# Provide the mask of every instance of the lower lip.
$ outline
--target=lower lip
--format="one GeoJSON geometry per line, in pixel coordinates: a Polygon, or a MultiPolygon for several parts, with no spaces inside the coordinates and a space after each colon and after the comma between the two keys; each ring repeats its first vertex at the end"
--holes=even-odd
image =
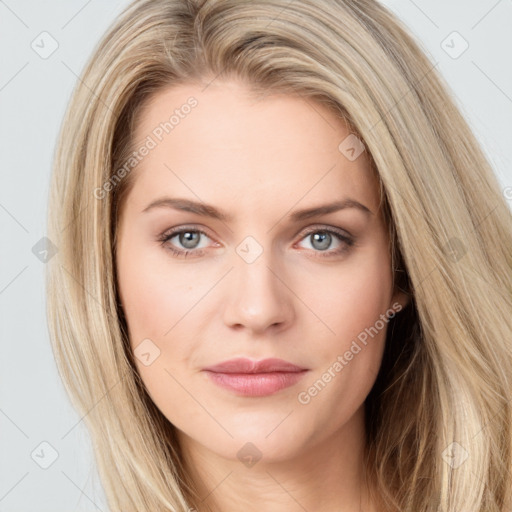
{"type": "Polygon", "coordinates": [[[304,370],[299,372],[278,372],[249,374],[219,373],[210,371],[206,371],[212,381],[221,387],[233,391],[242,396],[265,396],[273,394],[280,390],[291,386],[298,382],[308,370],[304,370]]]}

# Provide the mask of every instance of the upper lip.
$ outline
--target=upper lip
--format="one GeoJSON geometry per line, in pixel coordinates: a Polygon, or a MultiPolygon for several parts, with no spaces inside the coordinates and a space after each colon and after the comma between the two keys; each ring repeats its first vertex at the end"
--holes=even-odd
{"type": "Polygon", "coordinates": [[[305,368],[300,367],[284,360],[275,358],[270,358],[258,361],[245,358],[237,358],[235,359],[228,360],[215,365],[203,368],[203,370],[219,373],[246,373],[250,374],[259,373],[282,372],[299,372],[305,370],[305,368]]]}

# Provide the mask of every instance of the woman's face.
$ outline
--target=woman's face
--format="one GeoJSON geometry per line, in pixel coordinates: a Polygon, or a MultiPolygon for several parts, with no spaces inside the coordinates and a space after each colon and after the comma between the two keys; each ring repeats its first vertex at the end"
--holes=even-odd
{"type": "Polygon", "coordinates": [[[378,186],[370,171],[369,160],[339,119],[322,105],[290,96],[268,96],[257,101],[250,98],[245,87],[235,82],[214,83],[205,90],[192,85],[170,88],[155,95],[142,112],[135,135],[139,150],[135,184],[124,203],[118,227],[117,264],[120,295],[138,370],[152,399],[177,430],[182,443],[231,459],[253,456],[274,460],[289,459],[343,431],[361,432],[365,399],[372,387],[380,367],[388,318],[405,305],[405,296],[393,293],[387,233],[379,207],[378,186]],[[204,369],[238,357],[256,361],[275,357],[297,366],[294,371],[281,367],[261,368],[259,374],[247,374],[252,365],[209,371],[204,369]]]}

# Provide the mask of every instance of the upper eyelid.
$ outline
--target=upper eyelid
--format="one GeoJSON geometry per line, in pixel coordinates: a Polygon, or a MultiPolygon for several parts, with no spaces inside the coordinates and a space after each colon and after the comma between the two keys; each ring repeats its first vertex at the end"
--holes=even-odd
{"type": "Polygon", "coordinates": [[[169,239],[184,232],[190,231],[194,232],[198,232],[206,236],[211,239],[215,237],[210,236],[206,230],[201,228],[196,227],[192,227],[184,226],[186,227],[181,227],[164,231],[160,237],[162,239],[169,239]]]}
{"type": "Polygon", "coordinates": [[[300,230],[297,234],[298,234],[306,229],[305,236],[306,236],[312,232],[320,231],[324,231],[333,232],[340,235],[339,231],[345,233],[347,237],[353,238],[353,236],[350,232],[345,229],[332,226],[316,224],[316,225],[309,226],[300,230]]]}
{"type": "MultiPolygon", "coordinates": [[[[304,235],[298,240],[301,241],[312,233],[319,231],[324,231],[331,232],[340,237],[350,238],[354,243],[354,238],[351,233],[344,229],[322,224],[314,224],[300,229],[293,237],[294,238],[304,231],[304,235]],[[345,232],[345,235],[339,232],[345,232]]],[[[165,231],[160,238],[163,240],[167,239],[167,241],[183,232],[190,231],[198,232],[217,242],[214,237],[210,236],[206,230],[197,226],[185,226],[165,231]]],[[[195,249],[188,249],[194,252],[195,249]]]]}

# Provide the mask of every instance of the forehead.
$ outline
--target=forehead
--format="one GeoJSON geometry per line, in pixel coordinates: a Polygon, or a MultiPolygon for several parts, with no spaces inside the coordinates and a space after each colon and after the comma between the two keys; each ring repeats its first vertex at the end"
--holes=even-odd
{"type": "Polygon", "coordinates": [[[344,121],[324,105],[295,95],[268,95],[258,98],[245,86],[237,82],[215,82],[206,88],[193,84],[176,86],[161,90],[150,98],[139,115],[134,136],[135,148],[151,141],[151,148],[136,166],[134,193],[148,197],[163,192],[177,192],[209,202],[221,201],[236,197],[247,205],[278,204],[284,206],[299,201],[305,206],[311,202],[335,200],[348,195],[353,196],[375,211],[378,205],[376,181],[371,170],[368,156],[364,150],[355,160],[345,149],[359,139],[349,132],[344,121]]]}

